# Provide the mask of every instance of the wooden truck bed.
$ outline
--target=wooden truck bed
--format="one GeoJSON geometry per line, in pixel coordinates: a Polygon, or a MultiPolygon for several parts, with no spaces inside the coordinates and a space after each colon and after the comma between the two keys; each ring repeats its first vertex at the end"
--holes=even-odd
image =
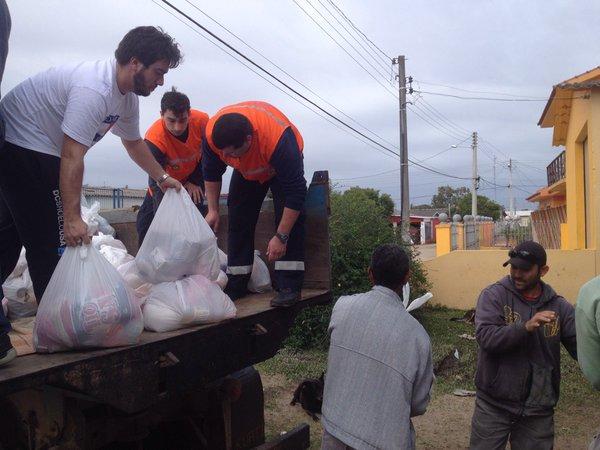
{"type": "MultiPolygon", "coordinates": [[[[34,354],[20,357],[0,371],[0,398],[25,389],[47,387],[83,396],[87,399],[107,404],[127,413],[133,413],[147,408],[175,392],[193,388],[272,357],[280,347],[300,310],[313,305],[327,303],[331,298],[331,286],[328,217],[329,213],[329,189],[327,172],[315,172],[306,199],[306,271],[302,300],[292,308],[270,308],[269,301],[273,293],[252,295],[237,301],[238,315],[232,320],[165,333],[143,332],[139,344],[127,347],[68,352],[55,354],[34,354]]],[[[131,254],[137,253],[137,234],[135,230],[135,215],[130,211],[115,211],[106,215],[131,254]]],[[[275,228],[271,203],[266,200],[257,225],[255,247],[264,253],[265,247],[275,228]]],[[[219,247],[226,251],[227,208],[221,208],[221,227],[218,236],[219,247]]]]}

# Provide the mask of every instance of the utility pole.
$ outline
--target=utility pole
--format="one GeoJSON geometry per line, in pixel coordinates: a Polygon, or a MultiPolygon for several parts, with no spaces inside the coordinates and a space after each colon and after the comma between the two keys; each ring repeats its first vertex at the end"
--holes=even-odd
{"type": "Polygon", "coordinates": [[[513,187],[512,170],[513,166],[512,163],[512,159],[509,159],[509,166],[508,164],[509,172],[509,210],[513,218],[515,215],[515,209],[513,191],[513,187]]]}
{"type": "Polygon", "coordinates": [[[401,214],[401,227],[403,240],[409,238],[410,209],[409,190],[408,157],[407,140],[406,91],[405,56],[401,55],[393,60],[393,64],[398,64],[398,72],[397,76],[399,87],[399,128],[400,162],[401,214]]]}
{"type": "Polygon", "coordinates": [[[493,171],[494,197],[494,201],[497,202],[497,196],[496,177],[496,160],[497,158],[495,154],[493,157],[493,171]]]}
{"type": "Polygon", "coordinates": [[[477,132],[472,132],[472,149],[473,153],[472,158],[472,186],[471,190],[472,198],[471,214],[474,218],[478,215],[477,208],[477,198],[478,180],[479,182],[477,167],[477,141],[478,139],[477,132]]]}

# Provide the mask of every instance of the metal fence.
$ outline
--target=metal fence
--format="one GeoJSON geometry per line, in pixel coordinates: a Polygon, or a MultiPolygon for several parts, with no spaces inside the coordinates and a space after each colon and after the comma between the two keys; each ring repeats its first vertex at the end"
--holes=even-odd
{"type": "Polygon", "coordinates": [[[104,210],[109,209],[129,208],[133,206],[141,206],[147,190],[139,189],[105,188],[99,188],[83,187],[83,194],[90,205],[95,201],[99,202],[100,208],[104,210]]]}
{"type": "Polygon", "coordinates": [[[479,229],[478,225],[475,221],[471,220],[467,220],[464,224],[465,242],[465,250],[472,250],[479,249],[479,229]]]}
{"type": "Polygon", "coordinates": [[[533,236],[531,222],[530,220],[525,224],[520,219],[506,219],[508,220],[496,221],[494,227],[494,246],[509,247],[513,247],[527,240],[532,240],[533,236]]]}

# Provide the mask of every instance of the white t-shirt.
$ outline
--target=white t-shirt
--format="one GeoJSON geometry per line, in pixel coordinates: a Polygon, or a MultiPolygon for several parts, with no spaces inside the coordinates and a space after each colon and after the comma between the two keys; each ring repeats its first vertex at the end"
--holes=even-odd
{"type": "Polygon", "coordinates": [[[63,133],[85,146],[89,148],[97,142],[110,130],[116,135],[127,140],[136,140],[141,138],[139,128],[139,99],[132,91],[124,95],[119,91],[116,79],[116,60],[112,58],[106,60],[59,66],[38,74],[22,82],[0,100],[0,112],[6,124],[6,141],[31,150],[60,157],[63,140],[63,133]]]}

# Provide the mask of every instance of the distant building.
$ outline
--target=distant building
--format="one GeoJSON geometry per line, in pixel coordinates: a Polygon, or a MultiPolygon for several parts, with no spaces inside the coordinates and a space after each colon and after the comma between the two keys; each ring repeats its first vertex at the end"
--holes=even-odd
{"type": "Polygon", "coordinates": [[[128,208],[141,205],[146,194],[146,189],[115,188],[111,187],[101,187],[87,186],[83,186],[83,194],[90,205],[95,201],[99,202],[101,210],[128,208]]]}

